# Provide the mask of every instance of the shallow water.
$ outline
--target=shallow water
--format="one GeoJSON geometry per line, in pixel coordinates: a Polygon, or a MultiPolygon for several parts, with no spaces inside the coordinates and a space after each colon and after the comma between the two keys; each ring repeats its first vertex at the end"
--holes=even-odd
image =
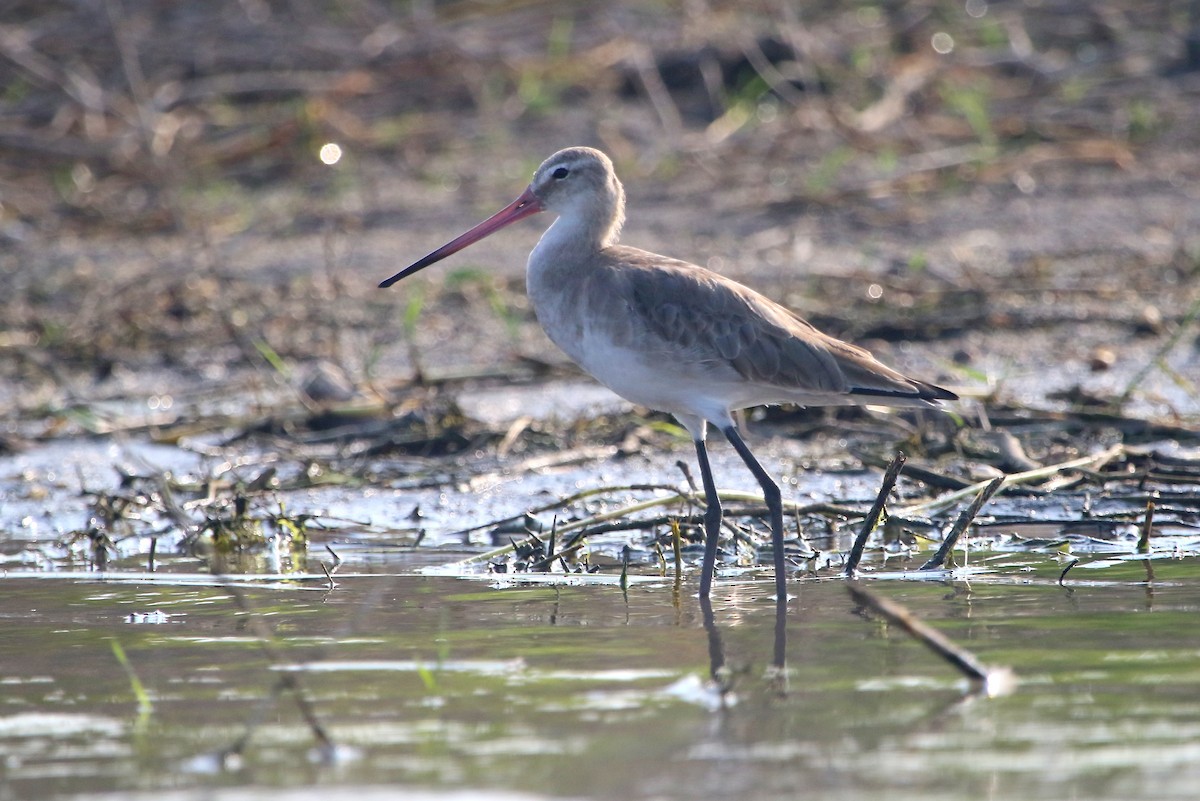
{"type": "Polygon", "coordinates": [[[870,582],[875,592],[901,602],[991,664],[1011,666],[1020,680],[1014,693],[994,698],[973,696],[955,671],[896,628],[860,616],[841,581],[799,582],[786,610],[786,673],[775,672],[776,618],[769,582],[720,583],[709,629],[689,582],[677,593],[669,581],[634,582],[626,594],[617,586],[490,586],[490,580],[411,576],[408,564],[398,560],[373,574],[340,574],[332,591],[323,579],[249,577],[232,587],[199,575],[133,576],[110,582],[93,575],[9,575],[0,602],[4,659],[0,751],[6,799],[142,792],[147,797],[246,797],[326,798],[334,788],[424,788],[435,799],[463,789],[485,798],[504,790],[554,798],[777,798],[803,793],[820,798],[1193,798],[1200,775],[1200,589],[1184,565],[1161,565],[1154,586],[1137,583],[1136,574],[1063,588],[1048,569],[986,583],[870,582]],[[284,677],[294,677],[336,748],[323,753],[288,690],[271,695],[284,677]],[[145,693],[146,707],[113,650],[118,642],[145,693]],[[714,654],[731,689],[723,695],[711,678],[714,654]],[[247,735],[248,743],[237,760],[219,757],[247,735]],[[273,652],[263,648],[258,635],[270,631],[273,652]]]}
{"type": "MultiPolygon", "coordinates": [[[[531,467],[481,455],[458,466],[462,479],[428,487],[383,481],[366,486],[323,486],[281,493],[276,501],[321,519],[306,550],[285,548],[279,538],[223,579],[202,559],[173,551],[181,533],[170,519],[139,520],[138,532],[113,542],[105,573],[95,572],[87,541],[66,542],[94,513],[85,490],[113,491],[118,471],[208,476],[218,470],[211,457],[134,441],[76,440],[7,457],[0,475],[0,798],[309,799],[395,797],[442,799],[762,799],[804,796],[833,799],[1061,799],[1194,798],[1200,777],[1200,593],[1195,530],[1163,517],[1150,555],[1136,553],[1137,525],[1079,526],[1085,496],[996,498],[955,570],[916,574],[929,543],[873,549],[864,565],[875,593],[900,602],[989,665],[1010,667],[1018,677],[1014,691],[993,697],[976,694],[959,673],[904,632],[857,607],[841,580],[807,578],[794,582],[781,628],[768,571],[725,560],[707,620],[691,571],[677,588],[642,543],[624,591],[615,556],[644,531],[590,536],[591,554],[606,561],[600,575],[486,575],[481,567],[447,564],[490,547],[494,536],[488,523],[585,488],[636,483],[680,485],[679,451],[531,467]],[[1082,560],[1060,585],[1065,547],[1082,560]],[[146,530],[162,538],[150,573],[146,530]],[[343,561],[330,587],[328,543],[343,561]]],[[[877,472],[804,471],[795,444],[777,439],[755,443],[767,468],[783,478],[789,503],[833,498],[870,503],[878,489],[877,472]]],[[[712,461],[723,489],[754,490],[754,481],[729,448],[715,448],[712,461]]],[[[568,515],[593,515],[653,496],[654,490],[628,488],[578,502],[568,515]]],[[[1095,511],[1128,515],[1144,498],[1097,497],[1095,511]]],[[[846,547],[844,526],[825,548],[833,558],[846,547]]]]}

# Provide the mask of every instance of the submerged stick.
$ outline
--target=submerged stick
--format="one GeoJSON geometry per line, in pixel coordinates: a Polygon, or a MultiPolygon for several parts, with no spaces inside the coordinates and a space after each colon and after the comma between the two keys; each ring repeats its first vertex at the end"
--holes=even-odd
{"type": "MultiPolygon", "coordinates": [[[[259,701],[259,710],[246,721],[244,733],[222,756],[240,755],[248,744],[252,735],[264,718],[266,704],[275,702],[284,690],[290,692],[298,710],[318,745],[318,751],[325,762],[335,761],[338,748],[319,717],[296,671],[286,669],[278,677],[272,689],[270,698],[259,701]]],[[[254,608],[242,588],[229,581],[221,574],[215,574],[234,600],[259,648],[276,668],[285,668],[298,662],[285,658],[274,634],[254,608]]]]}
{"type": "Polygon", "coordinates": [[[918,641],[952,665],[972,683],[982,687],[990,695],[1001,694],[1011,688],[1012,674],[1008,668],[986,667],[976,656],[918,618],[903,605],[870,592],[860,585],[858,581],[851,581],[845,586],[856,603],[880,615],[890,622],[898,625],[918,641]]]}
{"type": "Polygon", "coordinates": [[[1058,584],[1061,586],[1065,586],[1064,584],[1067,573],[1080,562],[1079,558],[1072,558],[1071,560],[1060,573],[1058,584]]]}
{"type": "Polygon", "coordinates": [[[131,689],[137,701],[139,721],[147,718],[153,711],[153,704],[149,694],[134,669],[118,639],[114,637],[109,637],[112,653],[125,672],[130,683],[131,689]]]}
{"type": "Polygon", "coordinates": [[[969,507],[963,511],[933,557],[920,567],[919,570],[932,570],[942,566],[953,549],[957,541],[973,521],[983,506],[988,502],[1004,483],[1004,476],[997,476],[981,490],[969,507]]]}
{"type": "Polygon", "coordinates": [[[881,516],[888,497],[906,461],[906,455],[902,452],[898,452],[884,473],[880,490],[872,507],[868,514],[848,556],[844,571],[844,575],[849,578],[853,577],[860,561],[867,541],[874,530],[881,516]]]}
{"type": "Polygon", "coordinates": [[[671,521],[670,525],[676,587],[680,584],[682,580],[683,557],[682,556],[682,532],[678,520],[671,521]]]}
{"type": "Polygon", "coordinates": [[[1148,500],[1139,538],[1136,549],[1138,553],[1148,554],[1151,550],[1150,539],[1153,530],[1155,509],[1155,500],[1148,500]]]}

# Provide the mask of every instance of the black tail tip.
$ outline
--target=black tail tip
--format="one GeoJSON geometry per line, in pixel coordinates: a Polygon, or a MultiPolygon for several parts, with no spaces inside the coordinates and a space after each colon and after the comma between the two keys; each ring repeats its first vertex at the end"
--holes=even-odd
{"type": "Polygon", "coordinates": [[[920,397],[925,400],[934,401],[956,401],[960,399],[956,393],[936,385],[920,383],[921,390],[920,397]]]}
{"type": "Polygon", "coordinates": [[[887,403],[887,399],[891,399],[894,404],[904,405],[905,401],[921,401],[932,404],[942,401],[952,401],[959,400],[959,396],[954,392],[935,385],[908,379],[915,390],[888,390],[858,387],[851,390],[849,394],[868,397],[880,398],[882,403],[887,403]]]}

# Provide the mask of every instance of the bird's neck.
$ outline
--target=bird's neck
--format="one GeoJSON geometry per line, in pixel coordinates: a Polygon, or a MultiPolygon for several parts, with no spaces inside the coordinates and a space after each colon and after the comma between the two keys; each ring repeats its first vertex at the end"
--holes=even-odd
{"type": "Polygon", "coordinates": [[[585,251],[594,252],[617,243],[625,218],[623,188],[617,183],[596,195],[575,197],[568,205],[551,210],[558,211],[558,217],[545,232],[538,244],[538,249],[545,252],[568,250],[576,252],[585,251]]]}
{"type": "Polygon", "coordinates": [[[529,257],[526,274],[527,292],[539,320],[555,341],[577,360],[579,356],[571,346],[571,342],[562,338],[564,330],[576,324],[563,322],[578,317],[580,294],[587,283],[590,267],[596,263],[605,247],[616,241],[618,230],[611,219],[603,219],[598,214],[581,213],[584,209],[576,207],[563,209],[558,217],[544,233],[529,257]]]}
{"type": "Polygon", "coordinates": [[[564,213],[555,220],[545,232],[534,249],[531,261],[554,262],[572,261],[584,254],[597,252],[615,243],[619,234],[619,227],[614,220],[600,220],[596,216],[564,213]]]}

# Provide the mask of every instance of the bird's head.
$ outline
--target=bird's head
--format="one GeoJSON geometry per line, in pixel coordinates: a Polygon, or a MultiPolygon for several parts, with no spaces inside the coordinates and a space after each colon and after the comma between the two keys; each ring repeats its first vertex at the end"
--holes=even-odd
{"type": "Polygon", "coordinates": [[[585,147],[571,147],[555,153],[538,168],[530,184],[518,198],[488,219],[379,284],[385,288],[410,275],[459,251],[510,224],[541,211],[550,211],[580,230],[580,236],[605,246],[616,240],[624,220],[624,192],[609,158],[600,151],[585,147]]]}

